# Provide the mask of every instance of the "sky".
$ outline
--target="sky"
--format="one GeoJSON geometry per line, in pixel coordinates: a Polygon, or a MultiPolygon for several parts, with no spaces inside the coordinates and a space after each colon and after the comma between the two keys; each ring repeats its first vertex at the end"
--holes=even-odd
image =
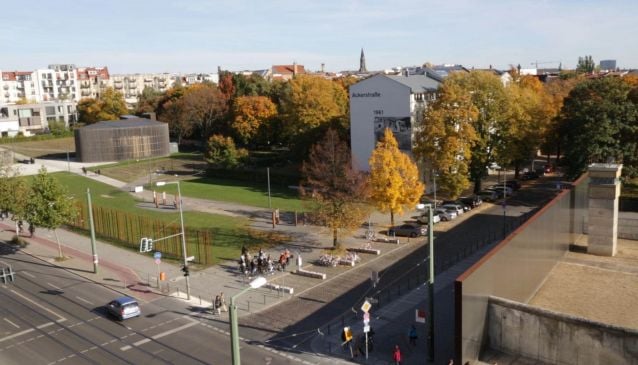
{"type": "Polygon", "coordinates": [[[133,0],[3,0],[0,9],[0,70],[33,70],[57,63],[71,63],[79,66],[108,66],[110,73],[179,72],[216,72],[218,66],[231,71],[265,69],[275,64],[300,64],[313,71],[320,70],[323,62],[326,71],[355,70],[359,68],[360,51],[364,49],[368,71],[425,64],[461,64],[467,67],[508,69],[512,65],[520,64],[522,68],[553,67],[574,68],[579,56],[591,55],[596,63],[603,59],[615,59],[620,68],[638,68],[638,1],[634,0],[456,0],[452,1],[408,0],[133,0]]]}

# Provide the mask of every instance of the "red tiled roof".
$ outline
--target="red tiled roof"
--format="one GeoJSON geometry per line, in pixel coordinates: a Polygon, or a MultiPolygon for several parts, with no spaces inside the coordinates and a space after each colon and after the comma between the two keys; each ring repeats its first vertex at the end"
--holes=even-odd
{"type": "MultiPolygon", "coordinates": [[[[293,74],[295,65],[273,65],[272,68],[272,73],[275,74],[293,74]]],[[[296,71],[299,75],[305,73],[305,69],[303,65],[296,65],[296,71]]]]}

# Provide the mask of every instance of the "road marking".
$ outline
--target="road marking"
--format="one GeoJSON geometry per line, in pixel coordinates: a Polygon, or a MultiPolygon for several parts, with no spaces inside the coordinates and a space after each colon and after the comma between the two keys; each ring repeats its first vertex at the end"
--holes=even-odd
{"type": "Polygon", "coordinates": [[[43,324],[36,327],[37,328],[32,328],[21,331],[16,333],[12,335],[1,338],[0,337],[0,342],[3,342],[10,339],[15,338],[34,331],[36,329],[40,329],[45,328],[54,324],[56,323],[54,322],[49,322],[44,324],[43,324]]]}
{"type": "Polygon", "coordinates": [[[82,301],[90,305],[94,305],[95,304],[81,297],[77,296],[76,297],[77,299],[82,301]]]}
{"type": "Polygon", "coordinates": [[[13,322],[6,318],[4,318],[5,321],[17,328],[19,328],[19,326],[13,322]]]}
{"type": "Polygon", "coordinates": [[[32,278],[36,278],[34,277],[36,276],[26,271],[22,271],[23,274],[32,278]]]}
{"type": "Polygon", "coordinates": [[[12,289],[10,289],[10,291],[26,300],[31,303],[37,306],[54,315],[59,318],[56,322],[62,322],[66,320],[66,318],[51,310],[32,300],[21,294],[12,289]]]}
{"type": "Polygon", "coordinates": [[[57,290],[62,291],[63,291],[62,288],[55,285],[51,283],[46,283],[50,286],[57,290]]]}
{"type": "Polygon", "coordinates": [[[198,321],[191,320],[192,322],[161,333],[142,340],[136,342],[131,345],[124,346],[120,348],[121,351],[125,351],[129,350],[134,346],[136,347],[149,342],[169,335],[199,324],[198,321]]]}

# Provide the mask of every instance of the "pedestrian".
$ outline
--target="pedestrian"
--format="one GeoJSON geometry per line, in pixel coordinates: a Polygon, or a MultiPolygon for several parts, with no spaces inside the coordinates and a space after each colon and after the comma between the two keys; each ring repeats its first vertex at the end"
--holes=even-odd
{"type": "Polygon", "coordinates": [[[394,349],[393,356],[393,360],[395,365],[401,365],[402,358],[401,356],[401,352],[398,344],[396,344],[394,349]]]}
{"type": "Polygon", "coordinates": [[[214,302],[213,307],[213,314],[220,314],[221,312],[221,306],[222,306],[220,297],[221,296],[217,295],[214,302]]]}
{"type": "Polygon", "coordinates": [[[416,346],[418,337],[417,332],[415,325],[412,325],[410,330],[409,333],[409,341],[410,345],[416,346]]]}
{"type": "Polygon", "coordinates": [[[282,272],[283,270],[284,272],[286,267],[287,261],[285,254],[285,253],[282,252],[282,254],[280,256],[279,261],[281,268],[282,272]]]}
{"type": "Polygon", "coordinates": [[[19,220],[17,225],[18,229],[18,235],[20,235],[22,233],[23,229],[23,224],[22,220],[19,220]]]}
{"type": "Polygon", "coordinates": [[[29,226],[28,229],[30,233],[30,237],[33,237],[34,235],[35,229],[35,225],[33,223],[29,222],[29,226]]]}
{"type": "Polygon", "coordinates": [[[87,175],[87,171],[86,167],[82,167],[82,172],[83,170],[84,175],[87,175]]]}

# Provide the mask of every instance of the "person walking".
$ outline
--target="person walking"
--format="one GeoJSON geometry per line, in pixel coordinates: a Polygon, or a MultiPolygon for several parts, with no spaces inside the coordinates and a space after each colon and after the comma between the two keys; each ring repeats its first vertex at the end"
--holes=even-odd
{"type": "Polygon", "coordinates": [[[396,344],[393,353],[393,360],[395,365],[401,365],[402,358],[400,349],[398,344],[396,344]]]}
{"type": "Polygon", "coordinates": [[[225,300],[224,293],[222,292],[220,292],[220,296],[219,294],[221,306],[220,311],[227,312],[228,312],[228,309],[225,300]]]}
{"type": "Polygon", "coordinates": [[[412,325],[410,330],[409,333],[409,341],[410,345],[415,346],[417,345],[417,341],[418,337],[417,332],[415,325],[412,325]]]}

